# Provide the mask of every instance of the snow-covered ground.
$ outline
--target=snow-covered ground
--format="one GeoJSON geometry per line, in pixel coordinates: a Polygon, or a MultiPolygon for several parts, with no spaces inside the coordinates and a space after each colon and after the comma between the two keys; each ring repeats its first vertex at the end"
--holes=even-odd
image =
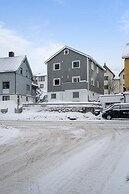
{"type": "Polygon", "coordinates": [[[27,109],[21,114],[8,113],[4,114],[0,113],[0,193],[3,194],[81,194],[129,194],[129,170],[128,166],[129,162],[129,120],[119,120],[105,121],[99,116],[92,115],[91,113],[77,113],[71,112],[63,113],[42,111],[36,108],[34,109],[27,109]],[[77,118],[74,121],[68,118],[77,118]]]}
{"type": "Polygon", "coordinates": [[[72,112],[59,112],[51,111],[53,112],[48,111],[44,111],[42,107],[37,106],[33,106],[35,107],[26,108],[23,112],[19,114],[19,113],[16,114],[11,112],[3,114],[4,113],[0,113],[0,116],[1,120],[32,120],[51,121],[64,120],[66,121],[70,119],[68,118],[75,118],[75,119],[80,121],[91,120],[97,120],[102,119],[101,116],[96,116],[89,112],[88,113],[72,112]]]}

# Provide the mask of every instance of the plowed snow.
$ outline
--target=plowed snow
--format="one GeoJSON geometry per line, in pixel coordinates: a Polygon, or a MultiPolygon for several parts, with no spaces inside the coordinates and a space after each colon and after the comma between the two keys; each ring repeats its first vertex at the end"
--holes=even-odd
{"type": "Polygon", "coordinates": [[[79,194],[129,194],[129,125],[129,121],[125,120],[120,120],[118,121],[71,121],[67,122],[63,121],[52,122],[32,121],[1,121],[2,125],[17,129],[19,130],[19,135],[0,145],[0,193],[5,194],[79,194]]]}

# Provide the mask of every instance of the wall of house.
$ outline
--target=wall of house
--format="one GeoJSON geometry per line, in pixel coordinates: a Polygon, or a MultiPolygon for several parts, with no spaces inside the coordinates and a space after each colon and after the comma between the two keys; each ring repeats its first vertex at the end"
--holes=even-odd
{"type": "Polygon", "coordinates": [[[27,66],[26,62],[27,61],[23,62],[19,68],[16,73],[16,94],[20,94],[30,96],[32,95],[32,77],[29,67],[28,69],[28,64],[27,66]],[[22,72],[21,70],[22,67],[22,72]],[[29,89],[27,88],[29,87],[29,89]],[[27,86],[28,84],[28,87],[27,86]]]}
{"type": "Polygon", "coordinates": [[[98,70],[98,74],[96,64],[94,70],[91,70],[90,65],[89,58],[87,61],[87,57],[75,52],[71,50],[69,50],[69,54],[68,55],[64,55],[64,50],[61,52],[49,61],[47,65],[48,85],[48,92],[55,92],[69,90],[73,90],[82,89],[91,90],[96,93],[103,94],[104,86],[104,71],[98,66],[99,72],[98,70]],[[79,60],[80,62],[80,68],[72,68],[72,61],[76,61],[74,60],[79,60]],[[53,79],[55,78],[60,78],[60,85],[58,86],[53,86],[53,79]],[[75,76],[80,76],[80,82],[72,83],[72,77],[75,76]],[[53,64],[56,63],[60,63],[60,70],[53,70],[53,64]],[[94,78],[94,85],[91,85],[91,77],[94,78]],[[97,87],[97,80],[99,83],[99,87],[97,87]],[[87,69],[87,62],[89,67],[87,69]],[[88,77],[89,79],[89,86],[88,83],[88,77]]]}
{"type": "Polygon", "coordinates": [[[92,67],[91,63],[93,63],[90,59],[89,62],[89,90],[100,94],[104,94],[104,70],[102,69],[94,63],[94,69],[92,69],[92,67]],[[94,81],[94,85],[91,84],[91,79],[95,80],[94,81]],[[99,87],[97,87],[97,82],[99,82],[99,87]],[[97,69],[98,67],[98,71],[97,69]]]}
{"type": "Polygon", "coordinates": [[[30,96],[31,96],[32,92],[32,80],[22,76],[23,75],[16,74],[16,93],[19,94],[30,96]],[[28,85],[30,89],[27,88],[27,84],[28,85]]]}
{"type": "Polygon", "coordinates": [[[36,94],[34,89],[32,89],[32,73],[30,68],[26,59],[25,59],[16,72],[6,72],[0,73],[0,101],[4,102],[2,103],[4,104],[8,103],[12,101],[16,104],[22,105],[22,103],[31,102],[35,102],[36,94]],[[3,82],[9,82],[9,89],[3,89],[3,82]]]}
{"type": "MultiPolygon", "coordinates": [[[[48,84],[48,92],[53,91],[64,91],[62,84],[65,84],[66,89],[68,84],[72,82],[72,76],[80,76],[83,81],[85,80],[86,82],[87,78],[87,64],[86,57],[82,56],[77,53],[74,52],[70,50],[68,55],[64,55],[64,51],[63,51],[60,53],[50,61],[49,62],[47,65],[48,84]],[[72,61],[76,61],[74,60],[80,60],[80,67],[82,68],[78,68],[72,69],[72,61]],[[53,79],[55,78],[61,78],[61,85],[59,86],[53,86],[53,79]],[[60,63],[61,69],[56,71],[53,71],[53,64],[55,63],[60,63]]],[[[78,85],[74,85],[74,89],[77,89],[81,87],[79,84],[78,85]]]]}
{"type": "Polygon", "coordinates": [[[74,102],[84,102],[88,101],[88,93],[86,89],[82,90],[84,89],[80,90],[69,90],[58,92],[52,92],[48,93],[48,101],[50,102],[55,101],[59,102],[59,101],[74,102]],[[73,92],[79,92],[79,98],[73,98],[73,92]],[[51,99],[51,94],[56,94],[56,99],[51,99]]]}
{"type": "Polygon", "coordinates": [[[99,97],[99,94],[91,91],[89,91],[86,89],[81,89],[79,90],[69,90],[58,92],[49,92],[48,95],[48,101],[50,102],[54,101],[53,102],[57,101],[58,102],[62,101],[69,102],[82,102],[93,101],[97,101],[99,97]],[[73,92],[79,92],[79,97],[77,98],[73,98],[73,92]],[[56,98],[55,99],[51,99],[51,94],[56,94],[56,98]]]}
{"type": "MultiPolygon", "coordinates": [[[[104,80],[104,87],[107,86],[109,87],[110,84],[114,84],[112,83],[113,81],[112,82],[113,78],[113,75],[110,71],[106,70],[104,73],[104,77],[107,76],[108,76],[108,80],[104,80]]],[[[108,89],[104,88],[104,94],[106,94],[113,93],[109,90],[111,89],[108,89]]]]}
{"type": "Polygon", "coordinates": [[[124,92],[125,85],[124,72],[123,70],[120,75],[120,93],[124,92]]]}
{"type": "Polygon", "coordinates": [[[112,92],[113,93],[115,94],[120,93],[120,79],[114,79],[113,82],[113,88],[114,88],[112,92]]]}
{"type": "Polygon", "coordinates": [[[7,72],[5,73],[0,73],[0,95],[5,94],[15,94],[16,88],[16,82],[15,81],[16,77],[14,72],[11,73],[7,72]],[[10,84],[10,85],[9,89],[3,89],[3,82],[9,82],[10,84]]]}
{"type": "Polygon", "coordinates": [[[125,85],[126,91],[129,91],[129,58],[126,58],[125,61],[125,85]]]}
{"type": "Polygon", "coordinates": [[[38,86],[43,92],[47,92],[47,75],[41,74],[36,75],[34,76],[34,80],[35,80],[38,86]],[[42,86],[43,86],[43,87],[42,88],[42,86]]]}

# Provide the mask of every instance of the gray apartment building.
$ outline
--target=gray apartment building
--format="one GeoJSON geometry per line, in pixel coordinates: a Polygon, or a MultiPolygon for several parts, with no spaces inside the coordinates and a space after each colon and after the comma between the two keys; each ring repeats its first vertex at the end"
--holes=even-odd
{"type": "Polygon", "coordinates": [[[28,61],[26,56],[14,56],[14,54],[13,52],[9,52],[9,56],[8,57],[0,58],[0,102],[3,102],[12,101],[19,105],[20,105],[25,102],[32,101],[30,102],[34,102],[36,97],[36,89],[35,85],[32,84],[33,75],[28,61]]]}
{"type": "Polygon", "coordinates": [[[48,101],[60,101],[79,102],[96,101],[100,95],[104,93],[104,69],[90,56],[65,45],[63,48],[53,55],[47,60],[45,62],[47,65],[47,85],[48,97],[48,101]]]}

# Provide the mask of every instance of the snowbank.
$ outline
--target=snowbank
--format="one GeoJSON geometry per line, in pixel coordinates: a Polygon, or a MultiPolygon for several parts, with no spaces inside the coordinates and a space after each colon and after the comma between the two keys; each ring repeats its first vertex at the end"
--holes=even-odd
{"type": "Polygon", "coordinates": [[[0,116],[1,120],[27,120],[50,121],[55,121],[66,120],[64,121],[71,120],[77,120],[81,121],[90,120],[100,120],[102,115],[96,116],[89,112],[88,113],[72,112],[54,112],[56,111],[51,112],[43,110],[41,107],[38,107],[34,106],[36,107],[27,108],[21,113],[18,114],[14,113],[5,113],[7,114],[0,113],[0,116]]]}
{"type": "Polygon", "coordinates": [[[0,125],[0,145],[5,143],[13,138],[16,138],[19,134],[19,130],[14,128],[5,126],[1,124],[0,125]]]}

